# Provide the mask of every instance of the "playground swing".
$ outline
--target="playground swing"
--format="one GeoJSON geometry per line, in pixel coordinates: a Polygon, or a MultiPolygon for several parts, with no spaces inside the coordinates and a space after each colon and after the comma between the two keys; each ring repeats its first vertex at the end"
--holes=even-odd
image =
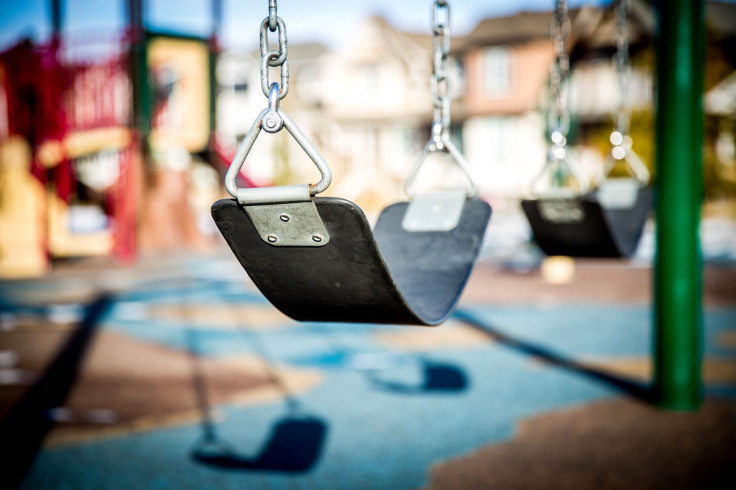
{"type": "Polygon", "coordinates": [[[616,61],[619,89],[619,97],[614,129],[610,137],[612,148],[607,158],[595,189],[591,189],[588,179],[569,154],[566,147],[566,138],[569,127],[569,117],[565,104],[566,83],[569,72],[569,61],[565,49],[566,40],[570,30],[570,21],[565,0],[558,0],[553,25],[553,40],[556,52],[556,58],[551,77],[551,90],[554,99],[549,110],[550,142],[547,160],[541,172],[532,184],[533,199],[522,200],[522,207],[530,224],[535,241],[546,255],[566,255],[576,257],[630,257],[635,251],[652,204],[652,191],[648,184],[650,176],[647,168],[631,148],[632,140],[628,134],[629,118],[627,98],[629,77],[628,40],[626,31],[627,1],[620,0],[616,8],[617,47],[616,61]],[[612,169],[620,161],[632,178],[609,178],[612,169]],[[537,185],[546,177],[550,178],[552,187],[545,192],[538,192],[537,185]]]}
{"type": "Polygon", "coordinates": [[[331,172],[326,162],[292,120],[279,107],[279,101],[288,93],[288,68],[286,34],[283,20],[276,15],[276,1],[270,0],[269,16],[262,21],[260,35],[262,90],[268,98],[268,107],[259,114],[244,139],[226,175],[226,189],[236,199],[222,199],[212,205],[212,215],[218,227],[237,259],[266,298],[283,313],[299,321],[436,325],[444,321],[453,311],[478,255],[491,213],[491,206],[477,198],[478,192],[468,165],[449,137],[449,95],[446,64],[449,48],[449,6],[445,0],[434,0],[432,14],[434,45],[434,70],[431,81],[434,103],[432,135],[410,173],[405,188],[411,201],[393,204],[382,210],[373,232],[361,208],[342,198],[313,197],[327,189],[331,181],[331,172]],[[310,184],[259,188],[238,188],[235,180],[261,130],[274,134],[285,127],[319,169],[322,179],[315,185],[310,184]],[[415,194],[412,189],[414,179],[427,155],[434,152],[448,152],[467,177],[470,189],[450,192],[415,194]],[[278,31],[279,51],[268,49],[268,31],[278,31]],[[281,83],[269,83],[269,66],[280,67],[281,83]]]}

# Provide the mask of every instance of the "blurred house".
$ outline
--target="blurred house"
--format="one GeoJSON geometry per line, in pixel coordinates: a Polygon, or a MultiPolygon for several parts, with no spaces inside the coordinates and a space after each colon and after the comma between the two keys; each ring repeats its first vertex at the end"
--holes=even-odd
{"type": "Polygon", "coordinates": [[[340,179],[335,182],[333,193],[361,202],[364,206],[371,207],[403,198],[403,182],[429,136],[432,108],[429,81],[431,70],[431,35],[406,33],[393,27],[382,17],[375,16],[367,19],[348,42],[324,59],[322,107],[334,124],[328,136],[329,145],[338,155],[340,179]]]}

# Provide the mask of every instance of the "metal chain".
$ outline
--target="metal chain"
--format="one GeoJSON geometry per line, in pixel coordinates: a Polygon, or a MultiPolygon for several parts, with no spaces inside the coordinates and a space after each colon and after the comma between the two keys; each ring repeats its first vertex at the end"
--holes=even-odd
{"type": "MultiPolygon", "coordinates": [[[[260,39],[261,63],[261,84],[263,92],[268,98],[268,106],[260,112],[243,139],[225,177],[225,186],[229,194],[236,198],[239,204],[246,207],[264,204],[302,203],[310,201],[311,197],[324,191],[329,187],[332,179],[331,171],[325,160],[298,127],[279,106],[279,102],[288,92],[289,75],[287,56],[287,43],[285,25],[282,19],[276,14],[276,0],[269,0],[269,15],[261,22],[260,39]],[[276,133],[285,128],[294,139],[316,165],[322,177],[318,184],[311,184],[249,188],[240,188],[237,184],[238,176],[261,131],[276,133]],[[270,50],[268,44],[268,30],[278,32],[279,50],[270,50]],[[276,82],[271,83],[269,77],[270,67],[280,67],[280,84],[276,82]]],[[[324,238],[330,239],[325,231],[312,236],[311,241],[327,243],[324,238]]],[[[278,239],[270,234],[267,241],[272,244],[278,239]]],[[[315,221],[320,221],[318,215],[315,221]]]]}
{"type": "Polygon", "coordinates": [[[628,95],[630,76],[629,47],[629,35],[627,23],[628,5],[627,0],[619,0],[615,10],[616,40],[616,55],[615,59],[618,82],[618,102],[614,122],[614,130],[611,134],[610,140],[614,147],[612,151],[614,158],[621,159],[625,157],[627,151],[626,142],[628,135],[630,120],[630,115],[627,101],[628,95]]]}
{"type": "Polygon", "coordinates": [[[627,22],[628,8],[628,4],[627,0],[620,0],[616,9],[616,43],[617,47],[616,64],[619,86],[619,96],[617,117],[616,119],[617,129],[624,134],[628,133],[629,119],[629,114],[627,102],[630,76],[629,49],[629,32],[627,22]]]}
{"type": "Polygon", "coordinates": [[[569,115],[567,109],[566,90],[570,67],[569,59],[566,49],[571,29],[571,23],[568,13],[567,0],[557,0],[556,8],[551,27],[551,33],[555,54],[555,59],[550,76],[550,89],[552,101],[548,114],[549,122],[550,136],[555,144],[564,141],[569,130],[569,115]]]}
{"type": "Polygon", "coordinates": [[[283,20],[277,15],[277,9],[276,0],[269,0],[268,16],[262,21],[260,31],[261,73],[261,87],[263,92],[266,97],[270,97],[271,85],[269,73],[269,67],[280,67],[280,77],[281,83],[273,82],[279,86],[279,99],[283,99],[288,92],[289,86],[289,70],[287,56],[287,38],[285,24],[283,20]],[[273,50],[269,49],[268,36],[269,29],[272,33],[278,31],[278,50],[273,50]]]}
{"type": "Polygon", "coordinates": [[[614,129],[610,136],[610,141],[613,146],[603,171],[603,179],[607,178],[617,161],[624,162],[630,174],[645,185],[649,182],[650,176],[649,170],[632,148],[633,141],[629,135],[630,125],[630,111],[628,103],[629,84],[631,77],[631,68],[629,56],[629,49],[630,33],[627,20],[628,16],[628,0],[619,0],[615,10],[616,40],[616,54],[615,61],[618,80],[618,103],[614,119],[614,129]]]}
{"type": "Polygon", "coordinates": [[[450,47],[450,9],[446,0],[435,0],[432,6],[432,11],[433,53],[433,71],[430,81],[430,86],[434,108],[433,112],[432,139],[436,148],[442,150],[445,146],[445,142],[449,140],[450,122],[450,90],[447,63],[450,47]]]}
{"type": "Polygon", "coordinates": [[[567,51],[567,45],[571,30],[571,22],[568,12],[568,5],[566,0],[558,0],[556,4],[555,13],[552,19],[550,33],[555,54],[555,61],[551,68],[549,89],[551,102],[547,112],[549,136],[550,140],[546,162],[538,176],[532,181],[531,188],[534,194],[537,185],[549,174],[553,188],[562,188],[569,187],[568,178],[572,178],[577,184],[577,192],[583,194],[589,187],[589,179],[571,156],[566,148],[570,119],[567,104],[568,81],[570,72],[570,63],[567,51]]]}
{"type": "Polygon", "coordinates": [[[479,190],[472,174],[470,166],[462,154],[450,139],[450,86],[447,65],[447,61],[450,49],[450,9],[447,0],[434,0],[431,9],[431,27],[433,35],[433,70],[430,80],[430,86],[433,103],[433,119],[430,138],[411,170],[404,186],[405,191],[412,201],[414,200],[413,184],[420,168],[430,153],[437,152],[448,153],[455,161],[468,180],[469,188],[465,193],[467,198],[474,198],[478,196],[479,190]]]}
{"type": "Polygon", "coordinates": [[[277,5],[276,0],[269,0],[269,13],[268,17],[269,23],[269,28],[271,32],[276,31],[277,27],[277,5]]]}

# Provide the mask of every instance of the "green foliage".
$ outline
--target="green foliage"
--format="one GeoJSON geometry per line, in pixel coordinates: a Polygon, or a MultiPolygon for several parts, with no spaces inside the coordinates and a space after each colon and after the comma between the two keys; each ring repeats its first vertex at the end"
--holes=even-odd
{"type": "Polygon", "coordinates": [[[729,131],[733,135],[736,131],[736,125],[731,121],[724,121],[721,117],[706,117],[704,129],[705,133],[704,138],[705,142],[703,158],[705,195],[707,199],[711,200],[736,198],[736,162],[732,161],[728,162],[721,161],[716,151],[716,143],[721,131],[729,131]]]}
{"type": "MultiPolygon", "coordinates": [[[[705,116],[703,157],[704,185],[705,199],[710,200],[715,199],[736,198],[736,163],[720,161],[716,152],[716,142],[721,131],[736,131],[736,124],[724,125],[719,117],[705,116]]],[[[652,110],[632,112],[630,127],[630,133],[633,143],[632,148],[647,166],[654,178],[655,176],[655,158],[656,154],[655,139],[654,114],[652,110]]],[[[610,138],[611,126],[603,125],[590,131],[587,136],[586,141],[587,145],[596,148],[604,155],[608,155],[611,148],[610,138]]],[[[622,176],[627,175],[626,169],[620,164],[611,171],[611,176],[622,176]]]]}

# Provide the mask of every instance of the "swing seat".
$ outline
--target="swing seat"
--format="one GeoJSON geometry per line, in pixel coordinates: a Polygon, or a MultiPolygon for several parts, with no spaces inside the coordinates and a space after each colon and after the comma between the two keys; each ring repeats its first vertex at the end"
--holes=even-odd
{"type": "Polygon", "coordinates": [[[652,205],[652,187],[638,186],[632,199],[624,205],[609,204],[600,191],[573,197],[541,197],[522,201],[522,207],[530,224],[535,241],[546,255],[564,255],[574,257],[586,257],[613,258],[630,257],[635,251],[652,205]]]}
{"type": "Polygon", "coordinates": [[[450,230],[436,231],[407,231],[402,224],[409,202],[396,203],[383,210],[373,232],[362,210],[352,202],[339,198],[317,198],[313,200],[330,240],[322,246],[275,246],[264,241],[242,205],[235,198],[216,201],[212,207],[213,218],[233,253],[258,288],[272,304],[285,314],[298,321],[424,325],[430,326],[439,324],[449,317],[457,302],[478,255],[491,213],[490,205],[478,199],[466,199],[456,226],[450,230]]]}

